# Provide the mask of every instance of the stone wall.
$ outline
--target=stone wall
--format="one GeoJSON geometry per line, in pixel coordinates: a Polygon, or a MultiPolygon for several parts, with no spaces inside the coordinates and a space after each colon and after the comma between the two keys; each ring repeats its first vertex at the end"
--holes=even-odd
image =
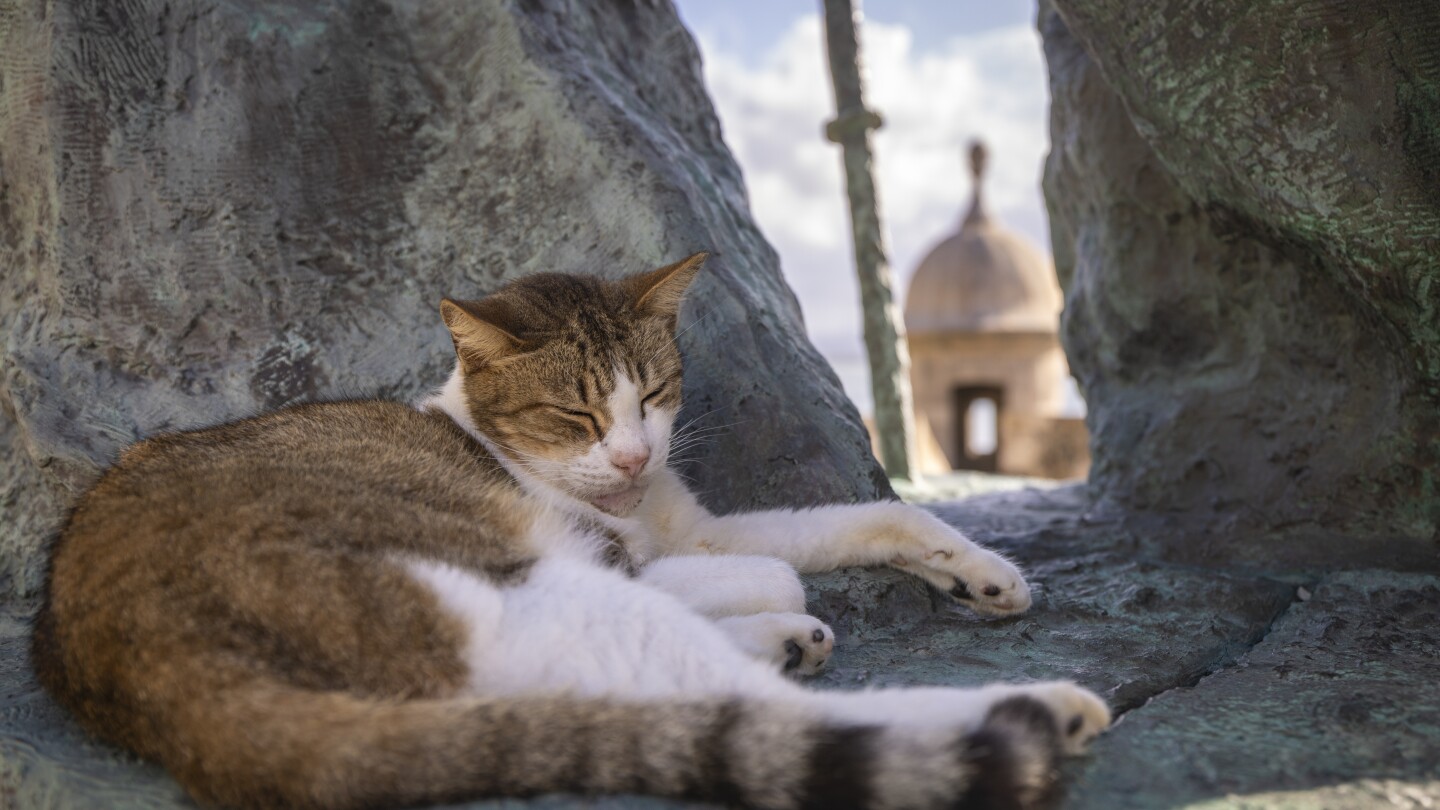
{"type": "MultiPolygon", "coordinates": [[[[1157,2],[1046,0],[1039,19],[1051,76],[1053,148],[1044,171],[1057,266],[1067,296],[1062,338],[1088,401],[1094,454],[1091,482],[1101,502],[1127,509],[1214,517],[1213,526],[1279,528],[1294,536],[1356,530],[1370,538],[1392,538],[1433,563],[1440,502],[1440,6],[1396,0],[1157,2]]],[[[1358,559],[1374,546],[1369,540],[1348,543],[1358,559]]],[[[1227,534],[1207,542],[1221,554],[1227,534]]]]}
{"type": "Polygon", "coordinates": [[[714,507],[876,498],[890,492],[837,380],[805,338],[798,306],[750,215],[743,185],[701,82],[697,49],[668,2],[530,0],[514,3],[443,0],[312,2],[113,0],[0,0],[0,558],[0,593],[31,593],[39,582],[39,547],[74,494],[125,444],[152,433],[222,421],[303,399],[374,395],[411,398],[442,381],[452,354],[435,309],[441,296],[479,296],[518,275],[543,270],[587,270],[612,275],[646,269],[706,247],[715,253],[683,316],[687,406],[680,420],[714,432],[683,466],[714,507]]]}

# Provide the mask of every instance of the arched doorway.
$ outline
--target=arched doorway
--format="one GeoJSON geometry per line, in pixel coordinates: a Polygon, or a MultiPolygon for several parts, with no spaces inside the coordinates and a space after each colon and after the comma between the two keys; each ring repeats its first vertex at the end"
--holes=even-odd
{"type": "Polygon", "coordinates": [[[1003,388],[992,385],[958,387],[953,390],[952,397],[956,429],[955,468],[988,472],[997,472],[1000,449],[1000,418],[1004,405],[1003,388]]]}

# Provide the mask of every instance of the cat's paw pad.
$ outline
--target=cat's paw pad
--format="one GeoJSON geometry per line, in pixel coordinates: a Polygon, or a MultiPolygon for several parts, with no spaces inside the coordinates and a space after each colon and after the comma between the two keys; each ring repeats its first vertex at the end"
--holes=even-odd
{"type": "Polygon", "coordinates": [[[1002,616],[1019,614],[1028,610],[1032,603],[1029,588],[1022,576],[1013,566],[1001,560],[1002,565],[991,566],[999,570],[977,572],[973,570],[962,571],[954,576],[954,583],[946,591],[954,599],[978,612],[1002,616]]]}
{"type": "Polygon", "coordinates": [[[1029,587],[1017,567],[995,553],[975,545],[957,534],[958,542],[953,538],[942,538],[927,545],[925,551],[912,555],[904,555],[892,560],[892,565],[919,575],[962,604],[978,612],[1001,616],[1022,613],[1030,607],[1032,602],[1029,587]]]}
{"type": "Polygon", "coordinates": [[[718,619],[716,623],[741,649],[757,659],[771,663],[783,672],[800,677],[812,676],[821,671],[833,651],[835,634],[826,624],[811,616],[799,613],[762,613],[718,619]]]}
{"type": "Polygon", "coordinates": [[[828,626],[812,617],[804,616],[809,622],[797,622],[796,632],[784,640],[782,646],[785,654],[782,671],[800,677],[814,676],[822,670],[833,652],[834,640],[833,632],[828,626]]]}
{"type": "Polygon", "coordinates": [[[1050,709],[1055,719],[1062,748],[1067,755],[1083,754],[1090,742],[1111,724],[1111,714],[1109,708],[1101,698],[1089,690],[1069,682],[1050,682],[1023,687],[1023,693],[1042,702],[1050,709]]]}

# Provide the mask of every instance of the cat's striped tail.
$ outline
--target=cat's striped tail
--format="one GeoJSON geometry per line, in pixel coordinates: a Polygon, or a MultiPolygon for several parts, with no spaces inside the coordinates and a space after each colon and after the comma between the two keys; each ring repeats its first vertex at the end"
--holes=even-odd
{"type": "Polygon", "coordinates": [[[214,699],[190,705],[186,725],[203,733],[173,735],[176,745],[154,753],[200,801],[230,807],[361,808],[403,806],[496,796],[525,796],[551,792],[638,793],[712,801],[772,810],[896,810],[1027,808],[1042,797],[1051,781],[1059,748],[1053,716],[1039,702],[1020,696],[995,705],[982,727],[969,733],[912,732],[892,727],[841,727],[817,720],[814,710],[769,702],[717,701],[622,703],[559,697],[476,700],[370,701],[342,693],[305,691],[287,687],[258,690],[253,682],[214,699]]]}

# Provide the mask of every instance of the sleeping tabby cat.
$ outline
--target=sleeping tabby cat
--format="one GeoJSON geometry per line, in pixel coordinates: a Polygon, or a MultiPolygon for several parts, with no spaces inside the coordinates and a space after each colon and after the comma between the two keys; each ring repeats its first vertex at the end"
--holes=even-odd
{"type": "Polygon", "coordinates": [[[33,642],[40,680],[93,734],[164,765],[201,803],[238,807],[376,807],[551,792],[638,792],[774,808],[1023,807],[1043,792],[1059,752],[1076,752],[1110,722],[1106,706],[1089,692],[1064,682],[838,693],[807,690],[781,672],[814,673],[832,653],[833,633],[807,614],[797,572],[886,563],[921,577],[979,612],[1009,615],[1030,606],[1028,587],[1015,567],[917,508],[887,502],[722,516],[710,514],[666,465],[673,421],[681,402],[681,363],[673,336],[682,296],[706,257],[701,255],[617,282],[561,274],[531,275],[482,300],[442,302],[458,361],[444,388],[415,408],[379,400],[307,404],[220,426],[153,438],[131,446],[79,502],[53,551],[46,599],[33,642]]]}

